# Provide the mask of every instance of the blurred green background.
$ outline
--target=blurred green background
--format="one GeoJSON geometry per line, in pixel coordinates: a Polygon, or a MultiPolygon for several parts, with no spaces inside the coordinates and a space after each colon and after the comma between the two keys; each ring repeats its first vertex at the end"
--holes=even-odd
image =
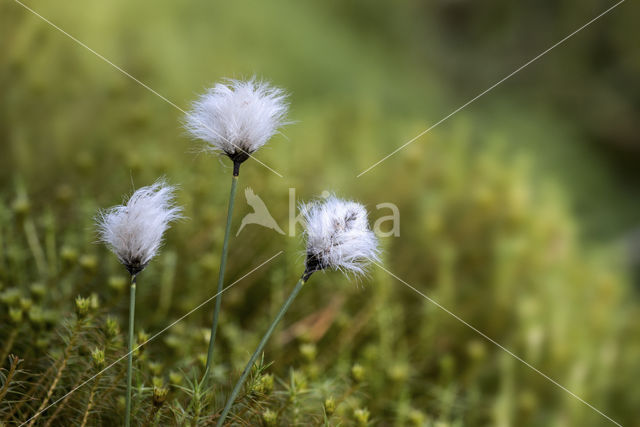
{"type": "MultiPolygon", "coordinates": [[[[624,3],[360,178],[362,171],[614,4],[608,1],[424,1],[226,2],[30,1],[25,4],[175,104],[170,105],[16,3],[2,0],[0,7],[0,217],[1,343],[15,330],[21,331],[10,350],[25,359],[26,369],[36,373],[61,344],[55,334],[72,311],[75,295],[98,294],[103,312],[126,320],[127,298],[120,284],[126,271],[97,243],[93,218],[98,209],[121,203],[123,195],[162,176],[180,186],[179,199],[189,219],[172,227],[163,251],[140,278],[136,327],[153,334],[214,294],[231,169],[228,160],[200,154],[181,128],[183,113],[199,93],[222,78],[261,77],[289,91],[293,122],[255,156],[284,176],[281,178],[251,159],[242,166],[233,233],[250,210],[241,191],[250,186],[265,202],[282,228],[288,232],[290,188],[301,202],[328,190],[368,205],[372,221],[390,212],[374,208],[378,203],[396,203],[401,213],[400,236],[381,238],[387,268],[623,425],[638,425],[640,326],[637,321],[640,250],[640,54],[637,47],[639,3],[624,3]],[[31,299],[52,318],[44,329],[32,321],[13,324],[6,319],[13,302],[9,291],[31,299]],[[45,285],[46,296],[32,296],[34,284],[45,285]]],[[[604,425],[609,421],[376,267],[369,278],[357,284],[336,273],[316,275],[291,309],[264,356],[285,391],[290,371],[305,377],[310,398],[288,406],[275,397],[245,415],[248,425],[259,419],[264,407],[283,405],[280,424],[320,422],[324,398],[344,394],[335,417],[345,425],[361,423],[357,409],[367,408],[371,425],[604,425]],[[357,393],[346,393],[353,363],[366,369],[357,393]]],[[[232,381],[304,267],[301,240],[250,224],[231,243],[226,282],[232,282],[282,249],[286,252],[224,293],[217,379],[232,381]]],[[[145,356],[162,364],[161,377],[173,370],[198,369],[214,304],[208,304],[148,345],[145,356]]],[[[58,396],[78,381],[73,376],[63,381],[58,396]]],[[[105,413],[118,405],[117,397],[105,398],[105,413]]],[[[109,425],[110,415],[97,414],[96,423],[109,425]]],[[[184,399],[177,388],[171,399],[184,399]]],[[[33,308],[22,306],[28,319],[33,308]]]]}

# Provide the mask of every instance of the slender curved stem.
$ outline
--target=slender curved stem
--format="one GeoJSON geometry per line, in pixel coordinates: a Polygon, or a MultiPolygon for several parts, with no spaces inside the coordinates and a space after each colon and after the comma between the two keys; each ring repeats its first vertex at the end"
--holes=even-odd
{"type": "Polygon", "coordinates": [[[37,232],[33,220],[30,218],[26,218],[24,224],[24,229],[26,236],[28,245],[34,257],[36,265],[38,271],[42,277],[47,277],[48,272],[47,267],[46,258],[43,250],[37,235],[37,232]]]}
{"type": "Polygon", "coordinates": [[[224,409],[217,423],[218,427],[222,426],[241,388],[258,356],[264,348],[268,340],[274,331],[277,325],[282,318],[297,295],[305,284],[308,277],[303,276],[297,283],[290,295],[282,306],[256,349],[247,364],[241,376],[235,385],[233,390],[227,401],[224,409]]]}
{"type": "Polygon", "coordinates": [[[125,421],[125,426],[130,427],[131,400],[132,392],[132,366],[133,352],[134,330],[135,301],[136,285],[136,275],[131,275],[130,296],[129,321],[128,354],[127,367],[127,381],[126,398],[125,421]]]}
{"type": "Polygon", "coordinates": [[[228,252],[228,243],[230,234],[233,208],[237,186],[238,176],[236,168],[234,166],[234,174],[232,178],[229,200],[227,218],[219,271],[219,274],[217,288],[217,294],[211,331],[206,365],[203,379],[206,378],[210,370],[213,354],[214,345],[216,336],[219,315],[221,304],[221,295],[223,287],[226,264],[228,252]]]}

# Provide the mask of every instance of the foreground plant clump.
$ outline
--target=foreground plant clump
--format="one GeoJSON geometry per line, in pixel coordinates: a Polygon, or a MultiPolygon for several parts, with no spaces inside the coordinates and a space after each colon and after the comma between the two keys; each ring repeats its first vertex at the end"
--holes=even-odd
{"type": "MultiPolygon", "coordinates": [[[[633,352],[619,342],[618,337],[637,333],[637,323],[630,321],[633,310],[625,304],[624,276],[615,271],[615,252],[585,250],[575,233],[575,224],[554,192],[534,184],[518,162],[506,162],[500,150],[489,150],[481,160],[444,144],[430,147],[427,158],[448,159],[421,174],[429,191],[406,210],[426,238],[413,242],[418,252],[386,247],[387,259],[406,280],[422,287],[430,296],[555,379],[605,410],[632,414],[638,397],[631,382],[637,370],[633,352]]],[[[250,370],[227,419],[245,425],[323,425],[426,425],[495,424],[543,425],[560,420],[583,425],[594,424],[594,414],[451,317],[399,286],[392,278],[374,267],[368,286],[350,286],[336,273],[317,273],[296,300],[250,370]]],[[[70,199],[56,198],[37,210],[24,187],[17,186],[10,204],[3,204],[0,213],[1,251],[0,340],[3,363],[0,378],[0,420],[7,425],[23,423],[51,404],[33,422],[40,425],[120,425],[125,414],[127,294],[129,281],[120,264],[83,233],[91,226],[80,207],[99,204],[90,197],[72,193],[70,199]]],[[[220,245],[209,262],[193,244],[204,233],[192,224],[207,221],[205,213],[189,212],[180,233],[170,231],[166,247],[146,274],[138,296],[136,333],[133,353],[132,420],[136,425],[215,425],[239,375],[292,285],[286,282],[301,261],[295,251],[229,290],[222,312],[217,355],[209,384],[201,381],[207,355],[211,308],[194,313],[149,342],[150,338],[212,295],[211,274],[215,274],[220,245]]],[[[266,259],[279,248],[275,245],[255,252],[256,261],[266,259]]],[[[230,277],[239,279],[248,268],[232,267],[230,277]]],[[[182,188],[181,195],[194,191],[182,188]]]]}
{"type": "MultiPolygon", "coordinates": [[[[225,250],[225,223],[235,226],[246,207],[241,203],[232,219],[232,199],[221,184],[244,160],[242,180],[264,199],[281,226],[287,213],[281,179],[245,157],[264,145],[286,121],[283,93],[255,82],[225,82],[194,102],[195,117],[233,118],[245,101],[269,100],[271,114],[247,135],[243,119],[232,129],[191,121],[206,150],[226,155],[221,168],[212,158],[193,160],[179,139],[181,132],[155,97],[143,97],[109,67],[86,67],[86,52],[73,53],[66,40],[8,3],[2,7],[5,37],[1,133],[0,185],[0,425],[121,425],[128,412],[134,425],[216,425],[247,362],[289,294],[306,256],[297,238],[280,238],[256,226],[247,227],[225,250]],[[130,412],[126,410],[127,360],[130,279],[116,258],[95,241],[93,218],[98,209],[120,203],[121,195],[164,174],[182,185],[177,197],[188,219],[167,232],[167,244],[147,269],[137,290],[133,341],[130,412]],[[229,254],[225,285],[235,283],[221,298],[210,299],[221,287],[223,269],[218,262],[229,254]],[[215,109],[239,90],[235,108],[215,109]],[[247,273],[275,255],[275,259],[244,278],[247,273]],[[31,66],[33,59],[50,66],[31,66]]],[[[296,114],[306,114],[300,137],[259,152],[260,159],[297,179],[298,193],[305,199],[321,192],[325,182],[344,182],[341,194],[357,196],[371,211],[378,202],[394,201],[402,212],[402,239],[382,239],[384,266],[625,426],[637,423],[640,331],[637,304],[618,249],[581,240],[581,225],[568,206],[565,190],[546,180],[547,165],[539,165],[521,145],[541,136],[514,122],[536,123],[530,116],[510,110],[491,131],[508,142],[506,151],[487,132],[487,124],[456,120],[401,153],[381,172],[356,180],[355,172],[375,160],[372,154],[409,129],[424,130],[424,118],[406,117],[409,107],[421,112],[427,97],[417,90],[413,107],[404,98],[418,79],[404,75],[386,53],[380,56],[391,69],[376,78],[384,84],[379,93],[341,93],[381,67],[372,67],[372,45],[368,31],[361,49],[339,50],[338,68],[318,67],[317,88],[334,88],[323,103],[314,98],[296,114]]],[[[357,285],[326,267],[341,269],[329,256],[315,262],[326,271],[316,273],[297,296],[248,371],[225,421],[242,425],[404,425],[427,426],[496,425],[603,425],[603,418],[375,266],[357,285]]],[[[301,7],[282,31],[300,32],[321,21],[301,7]]],[[[130,59],[141,76],[157,81],[143,55],[130,59]]],[[[550,119],[542,127],[550,145],[565,146],[550,119]]],[[[105,18],[120,28],[134,24],[119,13],[105,18]]],[[[184,84],[175,78],[166,85],[167,93],[184,93],[184,84]]],[[[309,86],[305,73],[293,73],[298,93],[309,86]]],[[[295,51],[305,62],[315,64],[318,50],[295,51]]],[[[312,249],[324,246],[321,233],[307,236],[312,249]]],[[[154,44],[168,50],[182,46],[173,39],[154,44]]],[[[187,66],[165,62],[176,76],[187,66]]],[[[165,9],[172,22],[184,15],[165,9]]],[[[443,100],[434,95],[431,107],[443,100]]]]}
{"type": "MultiPolygon", "coordinates": [[[[120,410],[111,412],[112,422],[122,411],[126,427],[133,423],[156,424],[171,415],[178,425],[216,422],[218,426],[252,418],[252,413],[242,409],[247,406],[246,399],[267,398],[274,390],[274,376],[264,373],[263,349],[296,296],[313,273],[325,270],[341,270],[358,276],[364,274],[370,262],[380,260],[377,239],[369,227],[366,209],[360,204],[335,198],[303,206],[307,257],[298,282],[274,318],[229,395],[221,412],[215,408],[221,389],[211,378],[213,369],[212,358],[223,289],[235,193],[240,166],[283,125],[286,109],[283,91],[252,80],[247,82],[230,81],[230,86],[218,84],[194,104],[194,110],[187,114],[186,125],[191,134],[207,143],[207,150],[226,154],[233,162],[232,183],[220,265],[215,308],[204,372],[200,374],[198,366],[189,366],[185,385],[181,385],[183,375],[174,372],[170,379],[176,389],[183,392],[183,399],[174,399],[164,415],[162,410],[171,391],[161,376],[162,365],[150,362],[151,383],[145,386],[142,351],[146,345],[204,305],[208,300],[152,337],[141,331],[134,343],[137,278],[156,256],[171,222],[182,218],[183,209],[175,204],[175,188],[158,179],[155,184],[137,189],[125,203],[99,212],[95,220],[100,240],[113,252],[129,274],[129,316],[126,352],[120,348],[118,322],[99,315],[99,295],[75,298],[76,315],[68,320],[70,325],[66,334],[60,335],[64,348],[47,369],[54,377],[49,384],[46,373],[27,391],[10,388],[16,376],[23,373],[18,368],[22,361],[14,355],[9,356],[9,365],[1,395],[15,394],[18,399],[10,402],[5,421],[32,426],[37,422],[54,423],[68,402],[71,411],[79,389],[89,390],[80,424],[84,426],[92,419],[103,421],[95,414],[98,398],[102,404],[115,397],[120,410]],[[81,357],[89,354],[92,368],[76,374],[75,383],[58,394],[65,371],[73,365],[73,356],[81,357]],[[108,387],[113,397],[99,386],[125,357],[127,361],[124,397],[118,394],[118,378],[108,387]],[[146,416],[139,412],[146,406],[146,416]]],[[[292,371],[289,394],[280,412],[297,401],[297,393],[307,393],[304,378],[292,371]]],[[[35,262],[41,261],[41,249],[31,222],[25,224],[35,262]]],[[[30,299],[19,297],[19,308],[9,306],[10,315],[17,326],[30,299]]],[[[336,410],[333,395],[326,397],[322,407],[322,418],[326,424],[336,410]]],[[[257,414],[264,424],[273,425],[285,417],[269,409],[257,414]]],[[[367,409],[360,409],[353,414],[362,423],[369,422],[367,409]]],[[[5,346],[3,358],[12,350],[17,328],[5,346]]],[[[46,280],[56,267],[51,262],[41,272],[46,280]]],[[[86,260],[87,267],[96,268],[97,259],[86,260]]],[[[315,350],[307,347],[307,358],[313,361],[315,350]]],[[[123,288],[122,279],[116,279],[115,287],[123,288]]],[[[28,381],[15,381],[23,388],[28,381]]],[[[337,393],[339,387],[327,389],[337,393]]]]}

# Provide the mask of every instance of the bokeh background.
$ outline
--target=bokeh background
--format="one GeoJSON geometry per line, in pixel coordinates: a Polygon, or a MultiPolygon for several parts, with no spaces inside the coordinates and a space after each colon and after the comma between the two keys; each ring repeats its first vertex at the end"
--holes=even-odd
{"type": "MultiPolygon", "coordinates": [[[[136,328],[153,334],[214,294],[231,170],[228,160],[201,154],[182,129],[183,112],[202,90],[225,78],[265,78],[290,92],[292,123],[255,156],[283,175],[283,179],[251,159],[242,166],[233,233],[249,208],[243,190],[250,186],[265,202],[280,226],[288,233],[290,188],[301,202],[326,190],[367,204],[373,221],[390,211],[375,209],[378,203],[395,203],[400,210],[400,237],[382,237],[384,266],[621,424],[638,425],[640,243],[640,53],[637,46],[639,3],[625,2],[380,165],[358,178],[362,171],[614,4],[602,0],[510,1],[453,0],[380,2],[350,0],[317,2],[101,1],[30,2],[24,3],[174,103],[170,105],[11,0],[1,0],[0,15],[0,342],[5,352],[23,357],[24,381],[34,383],[64,349],[65,325],[72,319],[75,296],[98,295],[100,315],[114,315],[125,329],[127,308],[126,271],[97,243],[93,219],[98,209],[121,203],[123,196],[161,176],[180,186],[179,199],[189,219],[174,225],[161,254],[139,278],[136,328]],[[11,308],[22,310],[21,321],[9,316],[11,308]]],[[[281,425],[323,423],[323,401],[333,395],[339,404],[329,423],[362,424],[366,408],[370,425],[607,425],[609,421],[383,271],[374,267],[369,278],[356,283],[336,273],[316,274],[283,321],[264,356],[276,381],[274,394],[247,404],[240,416],[246,424],[258,424],[265,409],[277,408],[281,425]]],[[[301,239],[249,224],[231,243],[226,282],[231,283],[282,249],[285,253],[225,292],[215,373],[220,397],[207,410],[215,414],[224,395],[303,268],[301,239]]],[[[160,413],[160,425],[179,424],[175,405],[187,405],[190,397],[174,383],[200,370],[213,308],[211,302],[147,345],[139,360],[137,412],[141,421],[151,404],[147,386],[158,379],[173,386],[168,403],[160,413]]],[[[116,422],[122,403],[117,392],[106,393],[91,419],[96,425],[116,422]]],[[[53,396],[61,396],[83,377],[81,347],[53,396]]],[[[88,390],[81,389],[62,410],[71,420],[86,407],[88,390]]],[[[0,414],[8,415],[14,403],[0,400],[0,414]]],[[[117,383],[117,366],[103,381],[117,383]]]]}

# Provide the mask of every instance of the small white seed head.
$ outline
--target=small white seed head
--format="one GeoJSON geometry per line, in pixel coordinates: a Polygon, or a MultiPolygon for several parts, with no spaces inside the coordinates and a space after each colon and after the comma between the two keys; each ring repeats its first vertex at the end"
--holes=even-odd
{"type": "Polygon", "coordinates": [[[379,251],[377,238],[369,228],[366,208],[357,202],[343,200],[330,195],[325,201],[315,201],[301,206],[306,244],[306,277],[315,271],[327,269],[339,270],[357,276],[365,274],[370,262],[379,260],[379,251]]]}
{"type": "Polygon", "coordinates": [[[204,150],[216,153],[223,153],[230,157],[234,162],[241,163],[262,146],[276,133],[280,127],[286,124],[286,115],[288,110],[287,95],[283,90],[252,78],[247,81],[234,80],[230,79],[211,88],[192,104],[192,110],[186,114],[184,126],[191,136],[204,142],[204,150]]]}
{"type": "Polygon", "coordinates": [[[143,270],[151,259],[155,256],[163,241],[164,232],[168,229],[169,223],[182,217],[182,208],[175,205],[174,197],[175,187],[168,185],[162,180],[158,180],[153,185],[140,188],[133,194],[125,204],[116,206],[100,212],[96,218],[100,240],[106,244],[117,256],[121,263],[126,267],[130,274],[134,275],[143,270]]]}

